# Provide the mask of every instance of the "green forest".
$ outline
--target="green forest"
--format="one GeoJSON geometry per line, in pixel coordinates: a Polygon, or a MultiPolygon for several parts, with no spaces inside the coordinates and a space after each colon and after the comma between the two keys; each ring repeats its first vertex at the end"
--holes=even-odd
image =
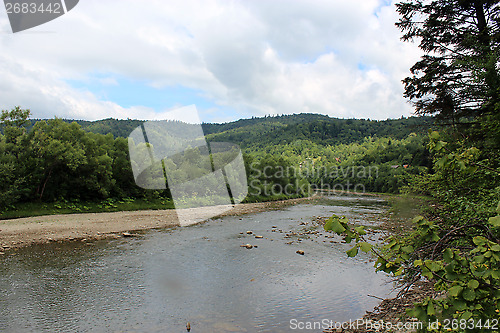
{"type": "MultiPolygon", "coordinates": [[[[430,158],[425,144],[428,130],[433,123],[431,117],[414,117],[381,121],[330,118],[326,116],[310,114],[300,114],[249,119],[223,124],[202,124],[208,142],[231,142],[239,145],[243,151],[250,186],[247,202],[306,196],[314,189],[325,188],[354,191],[354,183],[357,191],[399,193],[413,176],[430,172],[430,158]],[[288,170],[288,178],[275,174],[279,169],[288,170]],[[265,188],[283,188],[289,184],[287,193],[265,188]],[[361,175],[359,171],[365,168],[372,172],[361,175]]],[[[107,119],[95,122],[57,119],[39,120],[29,119],[30,111],[17,107],[11,110],[3,110],[0,120],[2,132],[0,144],[1,179],[0,210],[7,218],[28,209],[35,213],[92,211],[123,209],[136,209],[139,205],[152,208],[173,208],[168,191],[143,190],[135,184],[129,159],[127,136],[143,121],[107,119]]]]}

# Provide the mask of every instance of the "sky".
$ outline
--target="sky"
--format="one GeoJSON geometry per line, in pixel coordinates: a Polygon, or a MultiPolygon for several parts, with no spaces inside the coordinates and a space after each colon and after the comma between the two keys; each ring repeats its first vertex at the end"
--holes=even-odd
{"type": "Polygon", "coordinates": [[[413,115],[413,108],[403,96],[402,79],[409,75],[409,69],[421,55],[417,45],[400,41],[401,32],[393,25],[398,19],[393,0],[247,0],[243,1],[221,0],[80,0],[77,6],[63,16],[40,26],[13,34],[4,8],[0,7],[0,109],[8,110],[18,105],[31,110],[33,118],[64,118],[94,120],[112,117],[120,119],[163,119],[166,112],[184,106],[195,105],[203,122],[225,122],[245,118],[281,114],[316,113],[341,118],[387,119],[413,115]]]}

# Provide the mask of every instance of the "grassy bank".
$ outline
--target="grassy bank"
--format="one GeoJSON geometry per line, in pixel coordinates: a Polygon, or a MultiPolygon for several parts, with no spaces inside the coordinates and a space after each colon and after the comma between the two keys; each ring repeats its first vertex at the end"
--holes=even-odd
{"type": "MultiPolygon", "coordinates": [[[[140,199],[127,198],[125,199],[110,199],[102,201],[59,201],[51,203],[42,203],[38,202],[20,203],[10,207],[5,211],[0,213],[0,220],[36,216],[66,214],[92,213],[126,211],[157,210],[171,209],[175,208],[172,200],[168,198],[140,199]]],[[[357,195],[372,195],[383,196],[391,205],[391,215],[397,219],[407,219],[416,215],[425,200],[425,197],[417,197],[397,194],[375,193],[354,193],[357,195]]],[[[274,196],[248,196],[242,203],[250,203],[269,202],[301,198],[303,196],[272,195],[274,196]]],[[[335,194],[346,194],[336,190],[335,194]]]]}
{"type": "MultiPolygon", "coordinates": [[[[21,203],[11,206],[5,211],[0,214],[0,220],[36,216],[66,214],[92,213],[126,211],[155,210],[174,209],[174,204],[170,198],[139,199],[127,198],[125,199],[110,199],[98,202],[94,201],[59,201],[51,203],[43,203],[37,202],[21,203]]],[[[272,196],[249,196],[242,203],[251,203],[268,202],[293,199],[300,198],[301,196],[274,195],[272,196]]]]}
{"type": "Polygon", "coordinates": [[[128,199],[110,199],[98,202],[64,201],[49,203],[40,203],[36,202],[22,203],[11,206],[7,211],[0,213],[0,220],[35,216],[65,214],[88,213],[127,211],[147,210],[174,209],[173,202],[168,198],[144,199],[128,199]]]}

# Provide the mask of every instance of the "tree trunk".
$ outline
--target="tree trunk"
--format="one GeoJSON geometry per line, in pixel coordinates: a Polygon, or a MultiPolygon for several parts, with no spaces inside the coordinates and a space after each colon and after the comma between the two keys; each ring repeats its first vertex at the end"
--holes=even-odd
{"type": "Polygon", "coordinates": [[[51,175],[52,169],[53,171],[53,165],[49,170],[49,172],[43,184],[40,195],[39,199],[41,200],[44,193],[45,188],[48,181],[51,175]]]}
{"type": "Polygon", "coordinates": [[[474,3],[474,8],[476,13],[477,25],[479,32],[479,39],[482,45],[489,47],[490,45],[490,40],[488,32],[486,19],[484,11],[483,2],[483,0],[475,0],[474,3]]]}

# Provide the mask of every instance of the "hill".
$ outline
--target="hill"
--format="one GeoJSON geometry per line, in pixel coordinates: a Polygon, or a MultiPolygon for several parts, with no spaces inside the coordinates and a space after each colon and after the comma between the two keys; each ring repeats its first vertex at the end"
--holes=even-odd
{"type": "Polygon", "coordinates": [[[289,143],[299,140],[305,140],[322,145],[346,144],[356,142],[361,142],[367,137],[386,137],[396,139],[406,138],[410,133],[425,134],[433,124],[433,119],[429,117],[414,117],[380,121],[372,120],[331,118],[327,116],[312,114],[293,115],[248,119],[225,124],[205,124],[204,129],[209,141],[221,141],[237,143],[243,148],[259,149],[269,145],[276,145],[289,143]]]}
{"type": "MultiPolygon", "coordinates": [[[[346,144],[356,142],[361,142],[367,137],[387,137],[395,139],[402,139],[407,137],[410,133],[423,134],[432,126],[434,121],[431,117],[414,117],[384,120],[383,121],[358,119],[342,119],[316,114],[297,114],[291,115],[256,117],[225,123],[206,123],[202,124],[204,132],[209,141],[231,142],[238,144],[243,148],[248,150],[258,150],[269,145],[276,145],[289,143],[299,140],[306,140],[322,145],[346,144]]],[[[77,122],[85,131],[100,134],[111,134],[115,137],[126,137],[138,126],[145,121],[128,119],[122,120],[109,118],[96,121],[74,120],[65,119],[66,122],[77,122]]],[[[32,120],[33,125],[39,120],[32,120]]]]}

